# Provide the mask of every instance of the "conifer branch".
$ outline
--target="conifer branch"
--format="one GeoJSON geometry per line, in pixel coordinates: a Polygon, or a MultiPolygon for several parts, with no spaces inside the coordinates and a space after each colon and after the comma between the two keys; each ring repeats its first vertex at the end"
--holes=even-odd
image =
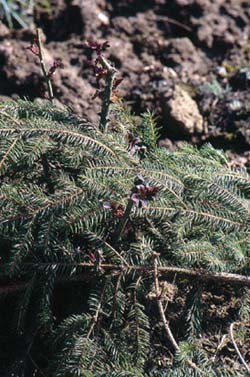
{"type": "Polygon", "coordinates": [[[5,117],[6,118],[10,120],[14,123],[19,126],[21,125],[20,121],[13,117],[9,114],[3,111],[0,111],[0,115],[5,117]]]}
{"type": "MultiPolygon", "coordinates": [[[[80,313],[74,305],[63,308],[54,324],[55,333],[52,337],[53,352],[46,367],[49,374],[60,376],[83,373],[96,374],[121,371],[124,367],[138,375],[151,372],[151,354],[159,355],[158,350],[151,348],[150,316],[155,315],[164,326],[169,345],[180,359],[194,352],[198,359],[197,363],[203,368],[202,359],[207,365],[207,374],[219,375],[226,365],[214,365],[206,348],[203,336],[196,344],[195,338],[204,325],[200,319],[204,309],[199,300],[183,301],[183,310],[190,306],[189,331],[192,346],[184,342],[183,333],[178,334],[178,343],[171,331],[164,305],[169,296],[172,301],[179,285],[183,294],[183,276],[191,287],[197,284],[213,294],[210,282],[214,282],[220,292],[225,288],[225,284],[250,286],[250,278],[247,274],[249,266],[249,203],[250,181],[247,171],[227,168],[222,152],[218,152],[208,145],[199,150],[187,144],[174,152],[157,149],[157,136],[148,116],[143,118],[143,126],[119,110],[117,117],[118,126],[115,133],[108,133],[108,114],[105,130],[97,129],[89,124],[83,128],[81,120],[66,111],[58,109],[47,101],[37,105],[27,101],[10,102],[0,106],[0,162],[1,176],[0,199],[0,246],[4,251],[2,258],[3,281],[0,294],[14,293],[21,298],[22,311],[18,322],[28,335],[32,325],[25,319],[37,316],[37,307],[31,305],[36,292],[40,292],[44,318],[52,322],[54,285],[59,289],[68,288],[65,297],[75,293],[75,287],[93,287],[93,294],[85,290],[89,305],[83,300],[80,313]],[[132,153],[129,139],[124,137],[129,131],[149,148],[142,160],[136,150],[132,153]],[[157,299],[150,309],[145,305],[146,299],[152,299],[152,283],[156,286],[157,299]],[[153,250],[161,256],[153,266],[152,259],[153,250]],[[175,287],[170,287],[168,281],[173,274],[176,278],[175,287]],[[38,273],[35,285],[32,281],[32,272],[38,273]],[[107,277],[106,290],[101,299],[104,281],[107,277]],[[130,231],[124,231],[129,218],[130,231]],[[97,267],[101,269],[102,274],[96,275],[97,267]],[[133,210],[132,201],[138,209],[133,210]],[[198,342],[202,352],[196,346],[198,342]]],[[[190,364],[172,365],[173,373],[193,373],[196,367],[190,359],[190,364]]],[[[101,80],[108,71],[101,66],[97,59],[96,72],[101,80]]],[[[249,314],[249,303],[247,298],[241,305],[242,317],[249,314]]],[[[40,367],[40,359],[32,348],[35,363],[40,367]]],[[[106,44],[94,44],[94,48],[102,49],[106,44]]],[[[242,363],[241,369],[246,373],[242,363]]]]}
{"type": "Polygon", "coordinates": [[[0,162],[0,172],[4,164],[12,150],[15,146],[19,139],[19,137],[16,137],[8,149],[0,162]]]}
{"type": "Polygon", "coordinates": [[[9,127],[7,128],[1,128],[0,130],[0,134],[4,134],[8,133],[13,134],[17,133],[22,135],[35,133],[48,134],[51,138],[55,137],[59,138],[66,137],[73,139],[73,138],[95,144],[101,148],[102,148],[114,157],[118,157],[116,153],[110,148],[106,145],[98,140],[91,137],[87,135],[79,133],[75,131],[68,130],[62,129],[46,128],[42,127],[32,128],[26,127],[22,127],[19,129],[13,127],[9,127]]]}

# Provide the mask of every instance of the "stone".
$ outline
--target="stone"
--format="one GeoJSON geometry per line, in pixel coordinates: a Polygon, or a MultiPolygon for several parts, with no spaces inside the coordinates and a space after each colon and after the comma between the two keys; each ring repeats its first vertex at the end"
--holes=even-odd
{"type": "Polygon", "coordinates": [[[186,91],[179,85],[175,85],[172,95],[168,102],[169,113],[170,119],[177,129],[175,130],[182,134],[190,135],[194,133],[203,133],[203,119],[199,111],[198,107],[196,103],[186,91]]]}

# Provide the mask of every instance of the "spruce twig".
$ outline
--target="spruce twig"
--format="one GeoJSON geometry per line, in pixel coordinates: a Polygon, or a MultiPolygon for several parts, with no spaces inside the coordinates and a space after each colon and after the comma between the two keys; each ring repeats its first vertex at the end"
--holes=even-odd
{"type": "Polygon", "coordinates": [[[249,375],[250,375],[250,368],[246,362],[239,349],[234,338],[233,330],[234,326],[235,325],[236,325],[235,321],[234,323],[231,323],[229,330],[230,337],[234,347],[241,361],[245,367],[249,375]]]}
{"type": "Polygon", "coordinates": [[[100,130],[104,133],[106,133],[108,129],[109,115],[111,101],[113,85],[115,77],[117,71],[103,56],[99,56],[99,61],[103,68],[107,70],[107,74],[105,80],[105,87],[103,92],[101,113],[99,126],[100,130]]]}
{"type": "Polygon", "coordinates": [[[42,50],[42,46],[40,29],[38,28],[37,28],[36,32],[38,51],[38,56],[39,58],[42,71],[47,85],[49,97],[49,100],[53,103],[54,98],[53,89],[52,83],[50,78],[45,64],[42,50]]]}

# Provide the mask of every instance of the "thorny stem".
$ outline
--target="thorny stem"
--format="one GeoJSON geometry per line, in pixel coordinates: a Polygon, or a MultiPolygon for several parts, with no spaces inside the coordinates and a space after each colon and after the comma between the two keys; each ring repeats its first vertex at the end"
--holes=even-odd
{"type": "Polygon", "coordinates": [[[42,49],[41,37],[40,30],[38,27],[36,31],[38,50],[38,54],[42,71],[47,85],[49,97],[49,99],[53,104],[54,97],[52,83],[48,74],[46,66],[44,60],[42,49]]]}
{"type": "Polygon", "coordinates": [[[129,216],[133,206],[133,202],[130,198],[129,200],[124,213],[113,236],[113,239],[114,243],[117,243],[119,240],[121,236],[129,218],[129,216]]]}
{"type": "MultiPolygon", "coordinates": [[[[180,351],[180,348],[176,341],[170,328],[167,320],[165,314],[164,309],[161,298],[161,291],[159,286],[158,273],[158,266],[157,255],[153,255],[154,261],[154,279],[156,295],[156,298],[158,306],[161,319],[164,325],[164,328],[166,332],[168,338],[176,351],[180,351]]],[[[198,371],[203,374],[203,373],[199,368],[192,360],[188,359],[186,361],[189,366],[193,369],[198,371]]]]}
{"type": "Polygon", "coordinates": [[[245,367],[249,375],[250,375],[250,368],[243,357],[235,341],[233,332],[233,328],[236,323],[234,322],[235,323],[231,323],[229,330],[230,337],[234,347],[241,361],[245,367]]]}
{"type": "Polygon", "coordinates": [[[102,56],[100,56],[100,64],[104,67],[102,68],[107,69],[107,72],[105,86],[103,94],[102,103],[102,107],[101,111],[99,127],[102,132],[106,133],[108,129],[109,115],[111,101],[113,85],[115,77],[117,70],[102,56]]]}

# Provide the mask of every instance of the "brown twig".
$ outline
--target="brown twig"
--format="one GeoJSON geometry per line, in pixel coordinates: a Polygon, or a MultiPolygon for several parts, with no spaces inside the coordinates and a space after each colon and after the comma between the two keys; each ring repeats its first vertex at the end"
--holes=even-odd
{"type": "MultiPolygon", "coordinates": [[[[176,352],[181,350],[175,339],[165,315],[164,309],[161,298],[161,291],[159,286],[158,273],[158,263],[157,258],[158,256],[155,252],[155,255],[153,255],[154,265],[154,279],[156,295],[157,304],[159,309],[160,316],[164,326],[167,336],[176,352]]],[[[186,359],[186,363],[193,369],[198,371],[203,374],[203,373],[200,369],[192,360],[188,359],[186,359]]]]}
{"type": "MultiPolygon", "coordinates": [[[[168,267],[158,266],[158,272],[162,275],[166,275],[170,273],[174,273],[185,276],[190,277],[197,278],[201,281],[211,281],[223,283],[228,284],[238,284],[244,286],[250,286],[250,276],[247,276],[238,274],[221,272],[208,272],[202,269],[190,269],[173,266],[166,266],[168,267]]],[[[104,263],[100,264],[100,268],[107,271],[124,271],[128,270],[135,271],[148,274],[153,272],[152,266],[148,265],[129,265],[124,258],[120,257],[125,264],[114,264],[104,263]]],[[[95,268],[95,263],[83,262],[79,263],[57,263],[58,266],[76,266],[88,269],[92,269],[95,268]]],[[[23,266],[30,266],[35,264],[27,263],[23,266]]],[[[45,263],[40,263],[39,266],[48,265],[45,263]]]]}
{"type": "Polygon", "coordinates": [[[166,16],[163,16],[157,15],[156,18],[158,21],[161,21],[175,25],[189,32],[193,31],[192,30],[190,27],[174,19],[170,18],[166,16]]]}

